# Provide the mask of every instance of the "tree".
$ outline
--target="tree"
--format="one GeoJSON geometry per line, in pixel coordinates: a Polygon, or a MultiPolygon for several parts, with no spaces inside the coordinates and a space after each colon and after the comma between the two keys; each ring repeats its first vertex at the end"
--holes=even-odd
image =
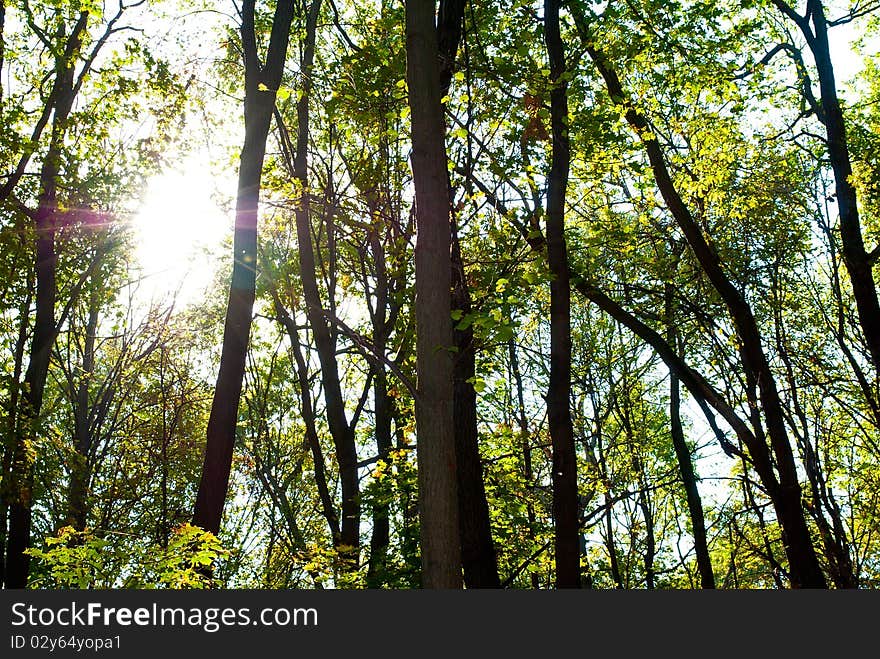
{"type": "MultiPolygon", "coordinates": [[[[593,45],[587,45],[588,52],[604,81],[613,102],[624,107],[627,122],[642,141],[661,195],[709,280],[727,307],[741,342],[741,360],[751,390],[757,392],[766,422],[768,434],[779,475],[774,474],[772,457],[763,437],[757,437],[747,445],[763,482],[773,500],[782,525],[793,585],[803,587],[825,587],[825,579],[818,562],[800,502],[800,486],[793,454],[787,434],[777,385],[762,345],[761,335],[752,308],[724,271],[717,253],[708,242],[677,190],[668,170],[664,156],[647,120],[631,103],[624,91],[618,75],[601,52],[593,45]]],[[[763,430],[756,429],[757,435],[763,435],[763,430]]]]}
{"type": "Polygon", "coordinates": [[[544,7],[545,37],[550,66],[552,155],[547,194],[547,261],[552,275],[550,320],[551,348],[550,379],[547,397],[549,429],[553,445],[553,511],[556,530],[555,544],[557,588],[579,588],[580,580],[577,463],[570,408],[571,357],[570,290],[565,234],[565,203],[569,169],[570,147],[568,132],[568,116],[565,54],[560,32],[560,3],[555,0],[547,0],[544,7]]]}
{"type": "MultiPolygon", "coordinates": [[[[834,175],[836,200],[840,218],[840,232],[843,248],[843,260],[848,273],[864,341],[868,348],[875,371],[880,373],[880,307],[872,268],[880,252],[866,250],[860,217],[857,195],[851,179],[853,171],[850,156],[846,124],[838,94],[829,42],[828,27],[852,20],[861,9],[855,7],[853,16],[830,23],[826,16],[824,4],[819,0],[807,0],[805,14],[801,15],[783,0],[772,0],[777,9],[799,27],[806,41],[815,63],[819,84],[820,97],[818,103],[813,94],[809,77],[803,78],[801,82],[812,111],[825,128],[828,155],[834,175]]],[[[799,75],[806,76],[802,61],[799,75]]]]}
{"type": "Polygon", "coordinates": [[[51,351],[57,331],[55,316],[57,258],[55,244],[57,213],[57,185],[67,124],[75,96],[75,73],[89,19],[88,11],[79,14],[64,45],[59,44],[55,62],[56,71],[51,96],[54,101],[46,106],[53,116],[50,143],[40,174],[40,191],[33,219],[36,236],[35,264],[36,278],[36,313],[27,370],[25,376],[15,443],[12,449],[11,496],[5,577],[7,588],[24,588],[27,582],[28,559],[24,552],[30,540],[32,493],[32,477],[28,455],[28,440],[32,441],[41,410],[51,351]]]}
{"type": "Polygon", "coordinates": [[[461,584],[461,554],[456,487],[453,400],[452,323],[451,319],[449,198],[446,167],[444,128],[437,61],[438,52],[433,0],[414,0],[406,4],[407,76],[412,122],[412,164],[416,201],[417,237],[415,258],[418,391],[416,403],[423,586],[427,588],[459,588],[461,584]]]}
{"type": "MultiPolygon", "coordinates": [[[[453,331],[455,349],[453,397],[459,513],[464,581],[467,588],[496,588],[500,586],[491,530],[490,516],[483,480],[483,470],[480,456],[477,403],[477,393],[474,387],[476,376],[476,346],[473,325],[461,326],[457,324],[453,331]]],[[[456,61],[464,25],[466,3],[460,0],[441,0],[438,13],[438,44],[440,55],[440,76],[441,98],[448,97],[456,68],[456,61]]],[[[452,305],[456,313],[464,317],[472,313],[472,301],[463,261],[458,219],[452,205],[455,194],[450,178],[450,211],[452,230],[452,305]]]]}
{"type": "Polygon", "coordinates": [[[257,250],[257,223],[262,172],[268,134],[275,107],[275,100],[282,78],[294,8],[293,1],[279,0],[276,4],[265,62],[260,59],[255,20],[255,0],[245,0],[242,5],[240,34],[245,76],[245,97],[244,102],[245,136],[240,158],[233,250],[234,259],[224,328],[222,353],[208,426],[204,465],[193,515],[193,524],[215,534],[219,532],[229,479],[238,418],[238,406],[241,394],[256,286],[257,250]]]}
{"type": "MultiPolygon", "coordinates": [[[[59,264],[68,251],[59,236],[67,237],[68,230],[113,218],[112,208],[140,181],[137,172],[148,174],[151,160],[113,132],[122,123],[124,114],[139,103],[128,75],[117,75],[115,89],[106,89],[106,72],[95,66],[100,56],[153,76],[145,86],[146,93],[161,88],[170,100],[178,98],[172,78],[163,63],[143,51],[136,39],[127,40],[123,55],[111,49],[119,35],[133,29],[124,20],[143,1],[99,9],[76,2],[34,7],[27,1],[15,6],[20,31],[2,35],[28,51],[32,48],[46,57],[23,63],[19,52],[3,52],[11,84],[5,91],[3,113],[8,129],[2,151],[9,167],[0,191],[5,215],[18,216],[18,231],[22,233],[24,220],[32,225],[35,312],[23,382],[14,382],[16,404],[4,456],[3,517],[8,509],[8,533],[5,538],[5,579],[8,587],[25,587],[28,568],[27,548],[30,541],[33,501],[33,460],[41,436],[41,414],[53,346],[70,310],[100,258],[85,261],[86,267],[76,266],[74,282],[59,281],[59,264]],[[113,161],[107,150],[110,145],[126,151],[126,156],[113,161]],[[27,171],[30,164],[37,163],[36,177],[27,171]],[[80,134],[87,127],[92,129],[89,135],[80,134]],[[49,71],[39,69],[47,61],[49,71]]],[[[32,319],[22,316],[21,329],[26,333],[32,319]]]]}

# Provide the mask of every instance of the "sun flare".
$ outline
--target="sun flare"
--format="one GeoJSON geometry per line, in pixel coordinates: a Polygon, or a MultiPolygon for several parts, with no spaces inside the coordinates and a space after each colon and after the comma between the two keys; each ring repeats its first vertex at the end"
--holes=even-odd
{"type": "Polygon", "coordinates": [[[174,168],[164,172],[149,182],[142,205],[133,222],[136,244],[135,256],[141,272],[140,292],[146,299],[158,301],[176,296],[180,304],[191,300],[208,286],[216,269],[216,252],[232,228],[231,216],[222,210],[217,194],[220,184],[210,172],[204,157],[197,154],[174,168]]]}

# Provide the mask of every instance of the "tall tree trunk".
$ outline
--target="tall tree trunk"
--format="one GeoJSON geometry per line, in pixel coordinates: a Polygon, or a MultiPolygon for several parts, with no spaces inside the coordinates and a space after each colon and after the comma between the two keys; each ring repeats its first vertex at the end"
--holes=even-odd
{"type": "Polygon", "coordinates": [[[3,446],[2,467],[3,485],[0,491],[0,546],[0,584],[6,584],[6,553],[8,533],[9,509],[9,490],[8,478],[11,474],[12,463],[14,454],[18,412],[19,408],[20,387],[19,383],[23,367],[24,352],[27,345],[28,315],[32,299],[32,276],[28,276],[27,295],[19,309],[19,323],[18,334],[14,348],[13,371],[7,409],[6,407],[7,424],[3,446]]]}
{"type": "Polygon", "coordinates": [[[568,134],[568,109],[564,49],[560,33],[559,0],[544,0],[544,32],[550,67],[551,99],[552,158],[548,180],[546,224],[548,263],[551,272],[550,333],[551,349],[549,387],[547,396],[548,420],[553,452],[553,512],[555,527],[556,584],[558,588],[580,588],[580,575],[578,497],[576,453],[570,407],[571,374],[570,291],[564,220],[566,191],[570,162],[570,150],[568,134]]]}
{"type": "Polygon", "coordinates": [[[71,33],[62,56],[56,63],[56,75],[51,95],[55,100],[50,143],[40,172],[40,192],[34,218],[36,237],[35,261],[36,287],[35,299],[36,309],[28,367],[25,374],[13,451],[10,479],[9,526],[5,575],[7,588],[26,588],[30,560],[24,553],[30,542],[33,476],[28,444],[36,438],[51,352],[57,333],[55,318],[57,253],[55,248],[58,179],[61,169],[61,158],[74,96],[74,80],[75,68],[88,21],[88,14],[84,12],[79,17],[71,33]]]}
{"type": "MultiPolygon", "coordinates": [[[[297,106],[297,135],[293,174],[302,192],[295,211],[300,271],[308,320],[312,330],[321,368],[321,380],[323,386],[327,420],[336,453],[342,492],[340,548],[350,559],[356,559],[360,540],[360,507],[355,434],[347,419],[336,354],[336,344],[324,313],[317,281],[315,255],[311,232],[310,203],[308,174],[309,106],[316,31],[320,0],[314,0],[310,6],[301,68],[303,82],[297,106]]],[[[328,295],[333,296],[335,291],[329,290],[328,295]]]]}
{"type": "MultiPolygon", "coordinates": [[[[484,487],[480,455],[477,416],[477,396],[473,383],[476,372],[476,351],[473,329],[470,325],[464,330],[454,329],[453,336],[456,352],[454,368],[454,391],[453,396],[459,511],[459,520],[464,581],[467,588],[500,588],[495,549],[492,541],[490,515],[484,487]]],[[[437,26],[440,61],[441,98],[448,95],[456,66],[456,58],[463,30],[465,0],[440,0],[437,26]]],[[[472,311],[471,298],[465,274],[458,234],[457,220],[450,206],[452,238],[451,271],[453,308],[467,314],[472,311]]],[[[454,197],[450,180],[450,203],[454,197]]]]}
{"type": "Polygon", "coordinates": [[[417,238],[415,260],[418,389],[416,403],[416,419],[418,442],[418,470],[423,586],[427,588],[460,588],[462,583],[454,434],[451,290],[449,202],[445,144],[445,131],[440,92],[437,37],[434,21],[435,0],[409,0],[406,4],[407,70],[412,132],[412,166],[416,197],[417,238]]]}
{"type": "Polygon", "coordinates": [[[818,75],[820,90],[821,106],[815,109],[826,130],[828,154],[835,180],[836,197],[839,214],[843,258],[849,277],[855,299],[859,322],[876,374],[880,376],[880,308],[873,271],[876,255],[869,254],[866,250],[860,221],[856,191],[850,180],[852,173],[845,122],[838,95],[828,39],[828,26],[823,3],[819,0],[808,0],[806,16],[800,16],[782,0],[774,0],[776,6],[799,26],[813,55],[818,75]]]}
{"type": "Polygon", "coordinates": [[[255,0],[243,0],[241,34],[245,73],[245,98],[244,102],[245,136],[240,161],[233,245],[234,260],[225,323],[220,365],[208,423],[206,452],[193,517],[193,524],[215,534],[219,532],[228,487],[249,338],[256,283],[258,205],[266,143],[275,104],[275,96],[281,81],[295,3],[291,0],[278,0],[275,10],[265,67],[258,56],[254,22],[255,0]]]}
{"type": "MultiPolygon", "coordinates": [[[[473,330],[471,325],[465,330],[454,329],[454,339],[457,349],[454,367],[454,413],[459,510],[459,522],[461,535],[462,563],[466,588],[500,588],[497,566],[497,560],[492,538],[489,511],[483,480],[482,464],[479,451],[477,420],[477,396],[473,383],[476,372],[476,360],[473,330]]],[[[466,314],[471,313],[471,301],[462,265],[457,233],[453,237],[453,306],[466,314]]]]}
{"type": "MultiPolygon", "coordinates": [[[[714,574],[709,553],[704,514],[690,449],[687,444],[682,426],[681,410],[680,380],[674,371],[670,369],[670,400],[669,404],[670,424],[670,433],[686,495],[694,542],[694,547],[702,589],[715,589],[714,574]]],[[[667,326],[667,340],[674,349],[677,342],[675,326],[675,313],[674,290],[672,284],[665,285],[665,311],[667,326]]]]}
{"type": "MultiPolygon", "coordinates": [[[[378,355],[385,355],[392,324],[388,319],[389,289],[388,274],[385,261],[385,248],[379,233],[381,223],[377,203],[371,205],[371,217],[373,224],[369,233],[369,247],[376,270],[375,309],[372,314],[373,344],[378,355]]],[[[393,409],[388,389],[386,368],[380,361],[373,367],[374,377],[374,430],[378,459],[387,463],[393,444],[392,431],[393,409]]],[[[387,556],[390,539],[389,504],[377,501],[373,511],[373,527],[370,543],[370,556],[366,584],[371,588],[381,587],[386,577],[387,556]]]]}

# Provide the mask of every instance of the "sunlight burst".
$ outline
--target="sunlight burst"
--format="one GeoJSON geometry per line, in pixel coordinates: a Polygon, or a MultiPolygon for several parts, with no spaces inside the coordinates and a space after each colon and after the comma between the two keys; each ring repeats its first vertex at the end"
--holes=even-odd
{"type": "Polygon", "coordinates": [[[223,241],[231,232],[232,221],[230,216],[222,210],[218,201],[218,189],[231,189],[226,181],[217,181],[210,171],[205,159],[196,155],[188,159],[178,167],[167,171],[150,181],[141,207],[134,220],[136,246],[135,254],[141,273],[140,293],[148,300],[169,300],[176,295],[179,305],[190,301],[202,293],[210,283],[216,269],[216,254],[223,241]]]}

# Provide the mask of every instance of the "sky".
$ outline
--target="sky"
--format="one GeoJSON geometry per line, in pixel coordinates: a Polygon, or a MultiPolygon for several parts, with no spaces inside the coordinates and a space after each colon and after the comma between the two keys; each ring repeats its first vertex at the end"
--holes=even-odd
{"type": "Polygon", "coordinates": [[[139,294],[146,300],[168,300],[176,293],[180,304],[198,299],[212,281],[216,267],[216,259],[223,242],[232,232],[233,217],[222,210],[220,199],[234,189],[234,183],[213,174],[207,152],[196,152],[175,167],[154,178],[149,182],[141,207],[134,220],[136,234],[136,257],[143,271],[139,294]]]}
{"type": "MultiPolygon", "coordinates": [[[[149,180],[132,223],[136,244],[135,256],[143,278],[138,284],[137,297],[147,305],[150,301],[167,302],[176,296],[178,307],[199,300],[213,279],[221,259],[226,255],[222,250],[224,241],[232,235],[234,216],[227,210],[234,202],[237,172],[234,166],[221,169],[216,165],[218,152],[241,140],[219,121],[211,123],[213,131],[206,131],[205,117],[191,118],[193,125],[186,129],[196,137],[189,142],[194,146],[163,172],[149,180]]],[[[233,16],[217,11],[194,10],[169,21],[167,16],[154,18],[147,7],[146,21],[150,23],[154,49],[163,56],[182,65],[185,77],[194,74],[197,83],[210,93],[212,83],[211,68],[213,61],[224,56],[219,27],[233,22],[233,16]],[[185,44],[187,60],[179,60],[181,44],[185,44]]],[[[221,3],[231,12],[233,5],[227,0],[221,3]]],[[[225,114],[225,104],[218,112],[225,114]]]]}

